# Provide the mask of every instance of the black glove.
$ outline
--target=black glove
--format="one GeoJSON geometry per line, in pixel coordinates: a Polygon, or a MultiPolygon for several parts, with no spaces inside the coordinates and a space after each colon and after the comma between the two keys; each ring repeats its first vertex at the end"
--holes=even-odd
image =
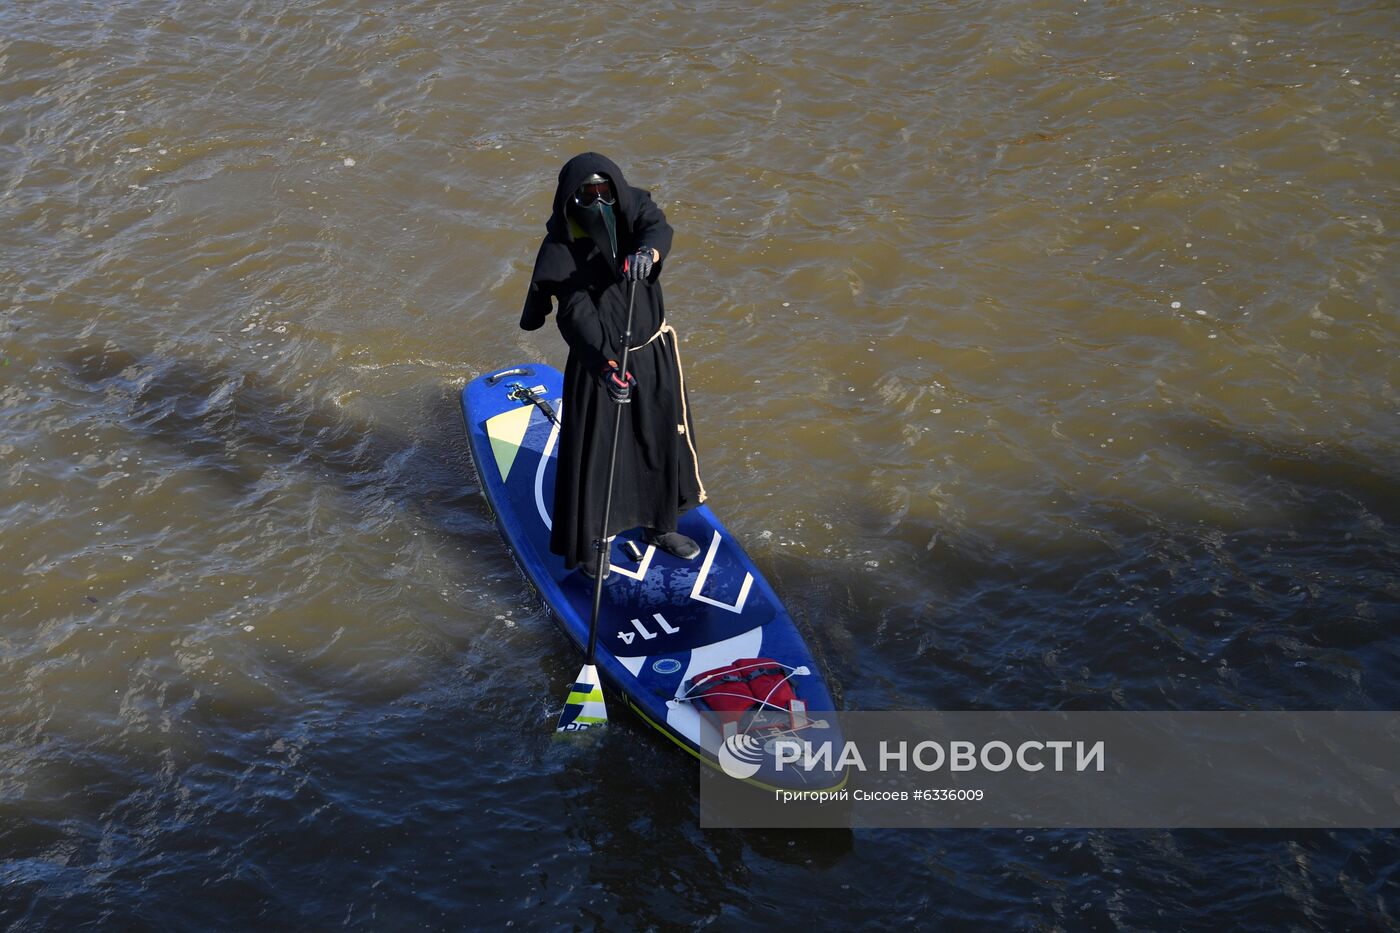
{"type": "Polygon", "coordinates": [[[642,247],[634,254],[625,259],[623,267],[624,278],[629,281],[641,281],[647,279],[651,272],[653,265],[653,253],[651,247],[642,247]]]}
{"type": "Polygon", "coordinates": [[[604,370],[604,380],[609,394],[613,401],[619,404],[626,404],[630,402],[631,390],[636,384],[635,377],[630,373],[623,373],[616,361],[609,361],[604,370]]]}

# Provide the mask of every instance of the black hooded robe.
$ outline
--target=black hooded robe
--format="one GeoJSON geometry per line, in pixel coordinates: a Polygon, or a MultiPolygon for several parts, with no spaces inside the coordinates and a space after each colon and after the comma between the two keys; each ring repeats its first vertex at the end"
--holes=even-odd
{"type": "Polygon", "coordinates": [[[662,532],[675,531],[679,514],[705,501],[695,453],[695,439],[672,333],[658,333],[666,318],[659,277],[674,234],[649,192],[629,186],[616,164],[591,151],[572,158],[561,169],[553,204],[520,319],[522,330],[539,329],[557,301],[557,324],[570,350],[565,368],[551,546],[569,568],[589,559],[602,522],[615,403],[610,399],[602,376],[607,360],[621,361],[629,287],[616,263],[588,237],[574,237],[566,212],[567,201],[586,177],[596,172],[610,179],[616,196],[617,244],[619,258],[650,246],[661,254],[647,279],[636,283],[628,369],[636,379],[631,402],[623,407],[608,535],[643,525],[662,532]]]}

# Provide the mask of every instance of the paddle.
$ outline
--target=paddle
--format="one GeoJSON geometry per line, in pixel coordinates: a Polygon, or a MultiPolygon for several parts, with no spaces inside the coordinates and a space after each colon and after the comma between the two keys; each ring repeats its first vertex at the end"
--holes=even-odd
{"type": "MultiPolygon", "coordinates": [[[[571,686],[556,728],[556,732],[573,732],[606,725],[607,715],[603,693],[595,665],[596,645],[604,578],[607,574],[610,561],[608,530],[613,492],[614,478],[623,407],[621,402],[616,402],[602,523],[599,536],[594,544],[598,557],[585,663],[571,686]]],[[[627,379],[627,368],[636,284],[633,280],[628,289],[628,307],[620,368],[623,380],[627,379]]]]}

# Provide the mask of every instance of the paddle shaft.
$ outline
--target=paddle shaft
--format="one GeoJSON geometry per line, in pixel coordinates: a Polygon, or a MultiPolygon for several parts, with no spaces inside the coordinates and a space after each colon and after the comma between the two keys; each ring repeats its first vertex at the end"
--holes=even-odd
{"type": "MultiPolygon", "coordinates": [[[[609,562],[608,555],[609,548],[607,531],[612,503],[615,470],[623,408],[623,403],[615,402],[615,412],[601,530],[595,548],[597,555],[596,575],[589,630],[586,664],[593,665],[595,661],[596,644],[604,579],[609,562]]],[[[629,282],[628,306],[620,367],[623,381],[627,380],[627,366],[630,347],[630,336],[632,324],[636,282],[629,282]]]]}

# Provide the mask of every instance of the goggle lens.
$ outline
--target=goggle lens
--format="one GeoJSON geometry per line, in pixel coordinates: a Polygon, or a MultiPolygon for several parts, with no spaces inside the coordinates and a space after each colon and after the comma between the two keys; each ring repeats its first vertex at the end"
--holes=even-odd
{"type": "Polygon", "coordinates": [[[587,207],[599,202],[610,205],[615,204],[615,198],[610,183],[604,182],[582,184],[575,194],[575,200],[580,206],[587,207]]]}

